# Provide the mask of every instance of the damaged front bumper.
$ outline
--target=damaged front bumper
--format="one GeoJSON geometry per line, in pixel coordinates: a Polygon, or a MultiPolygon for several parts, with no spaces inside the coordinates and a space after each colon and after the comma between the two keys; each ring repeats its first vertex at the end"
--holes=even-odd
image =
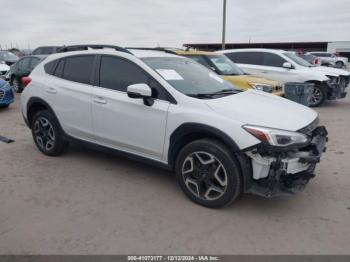
{"type": "Polygon", "coordinates": [[[328,89],[327,94],[327,99],[331,100],[342,99],[340,98],[345,98],[347,94],[347,90],[346,89],[348,84],[346,79],[341,77],[340,79],[339,77],[339,82],[334,84],[328,83],[327,85],[328,89]]]}
{"type": "Polygon", "coordinates": [[[305,132],[310,138],[310,142],[306,145],[300,147],[278,148],[263,144],[259,145],[244,153],[251,159],[252,171],[252,183],[246,192],[249,193],[266,197],[283,196],[292,195],[303,190],[309,181],[314,175],[315,166],[320,160],[322,153],[326,151],[326,144],[328,140],[326,127],[320,125],[319,127],[306,129],[305,132]]]}

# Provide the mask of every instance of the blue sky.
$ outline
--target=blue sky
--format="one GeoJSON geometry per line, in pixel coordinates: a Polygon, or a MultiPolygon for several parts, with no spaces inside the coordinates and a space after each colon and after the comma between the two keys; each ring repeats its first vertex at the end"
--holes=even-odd
{"type": "MultiPolygon", "coordinates": [[[[100,43],[117,44],[125,46],[180,46],[184,43],[221,42],[222,10],[222,0],[93,0],[0,0],[1,12],[0,35],[0,45],[4,46],[15,45],[25,48],[29,46],[33,48],[39,45],[89,43],[100,43]]],[[[227,0],[228,4],[227,15],[227,42],[258,42],[281,41],[323,41],[350,40],[350,0],[227,0]]]]}

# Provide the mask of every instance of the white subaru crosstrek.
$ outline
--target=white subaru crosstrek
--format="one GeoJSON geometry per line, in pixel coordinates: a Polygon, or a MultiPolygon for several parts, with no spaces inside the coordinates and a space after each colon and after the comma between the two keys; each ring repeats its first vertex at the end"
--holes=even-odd
{"type": "MultiPolygon", "coordinates": [[[[174,171],[182,189],[189,198],[199,204],[209,207],[219,207],[229,204],[243,192],[269,197],[283,195],[291,195],[303,189],[307,183],[314,175],[315,166],[326,148],[327,134],[326,128],[318,125],[318,114],[309,108],[271,94],[255,90],[241,92],[207,68],[187,58],[158,51],[127,50],[122,48],[79,51],[73,51],[68,47],[61,53],[51,55],[37,66],[25,82],[29,82],[21,96],[22,111],[25,121],[32,131],[34,142],[40,151],[49,156],[54,156],[64,153],[70,141],[79,141],[112,149],[129,156],[165,167],[174,171]]],[[[79,46],[71,49],[78,50],[79,46]]]]}
{"type": "Polygon", "coordinates": [[[345,87],[340,84],[341,80],[340,73],[333,70],[322,69],[324,67],[315,68],[311,68],[311,65],[306,61],[296,55],[292,52],[281,50],[257,48],[253,48],[251,49],[237,49],[218,51],[216,52],[225,54],[230,59],[243,69],[247,73],[269,78],[280,81],[281,83],[294,82],[304,83],[305,82],[314,84],[313,92],[310,98],[310,106],[319,106],[327,99],[331,100],[335,99],[344,98],[346,95],[345,87]]]}

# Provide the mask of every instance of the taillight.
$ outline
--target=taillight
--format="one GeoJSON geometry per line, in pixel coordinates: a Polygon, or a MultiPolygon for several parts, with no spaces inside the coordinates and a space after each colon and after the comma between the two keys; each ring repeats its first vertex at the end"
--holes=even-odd
{"type": "Polygon", "coordinates": [[[320,61],[317,57],[314,61],[314,64],[317,65],[321,62],[320,61]]]}
{"type": "Polygon", "coordinates": [[[23,87],[25,87],[31,82],[31,78],[27,76],[23,77],[21,79],[23,87]]]}

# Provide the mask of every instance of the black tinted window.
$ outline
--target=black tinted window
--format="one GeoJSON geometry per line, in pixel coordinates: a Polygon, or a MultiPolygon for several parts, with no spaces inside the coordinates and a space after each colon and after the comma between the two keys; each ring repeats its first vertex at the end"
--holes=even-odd
{"type": "Polygon", "coordinates": [[[76,56],[65,58],[65,64],[64,66],[62,78],[68,80],[85,84],[89,84],[91,78],[94,59],[94,56],[90,55],[85,55],[87,56],[76,56]]]}
{"type": "Polygon", "coordinates": [[[64,63],[64,59],[61,59],[58,63],[58,64],[54,72],[53,71],[53,75],[58,76],[56,77],[61,77],[63,73],[64,63]]]}
{"type": "Polygon", "coordinates": [[[28,58],[24,58],[24,60],[23,58],[20,64],[20,68],[22,69],[26,69],[29,68],[30,60],[32,59],[28,58]]]}
{"type": "Polygon", "coordinates": [[[263,65],[263,54],[259,52],[237,52],[233,53],[225,53],[225,55],[233,61],[233,62],[243,64],[262,65],[263,65]]]}
{"type": "Polygon", "coordinates": [[[39,65],[40,59],[38,58],[32,58],[30,64],[30,68],[34,68],[38,63],[39,65]]]}
{"type": "Polygon", "coordinates": [[[44,65],[44,69],[46,73],[52,75],[56,66],[57,62],[57,60],[54,60],[54,61],[47,63],[44,65]]]}
{"type": "Polygon", "coordinates": [[[279,55],[271,53],[264,53],[264,63],[262,63],[266,66],[278,67],[282,67],[283,63],[287,62],[286,61],[286,60],[279,56],[279,55]]]}
{"type": "Polygon", "coordinates": [[[105,56],[101,58],[100,77],[100,86],[106,88],[126,92],[128,86],[133,84],[142,83],[148,83],[149,79],[149,75],[145,72],[139,67],[131,62],[125,60],[120,58],[105,56]]]}

